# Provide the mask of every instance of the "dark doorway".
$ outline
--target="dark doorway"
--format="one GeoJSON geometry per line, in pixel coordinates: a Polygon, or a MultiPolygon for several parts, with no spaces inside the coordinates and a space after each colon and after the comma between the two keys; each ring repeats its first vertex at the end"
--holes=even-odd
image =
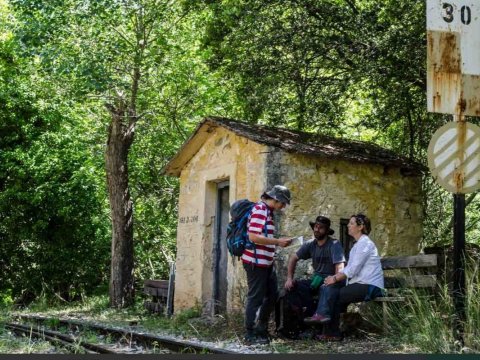
{"type": "Polygon", "coordinates": [[[217,198],[215,230],[214,253],[215,258],[214,267],[214,287],[213,291],[214,295],[214,313],[216,314],[225,312],[226,308],[227,294],[228,287],[227,278],[227,266],[228,252],[225,239],[229,220],[229,211],[230,207],[229,200],[229,181],[225,181],[217,184],[217,198]]]}
{"type": "Polygon", "coordinates": [[[348,261],[350,251],[353,246],[354,240],[353,236],[348,235],[348,230],[347,226],[349,222],[349,219],[340,219],[340,241],[344,250],[346,260],[348,261]]]}

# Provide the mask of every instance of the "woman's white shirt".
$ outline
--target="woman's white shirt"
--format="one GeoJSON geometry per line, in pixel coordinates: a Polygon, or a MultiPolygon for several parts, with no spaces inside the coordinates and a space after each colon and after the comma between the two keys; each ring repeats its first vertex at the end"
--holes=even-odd
{"type": "Polygon", "coordinates": [[[347,276],[347,284],[360,283],[374,285],[380,288],[384,289],[384,278],[379,255],[375,243],[364,233],[356,242],[350,251],[349,258],[347,265],[342,272],[347,276]]]}

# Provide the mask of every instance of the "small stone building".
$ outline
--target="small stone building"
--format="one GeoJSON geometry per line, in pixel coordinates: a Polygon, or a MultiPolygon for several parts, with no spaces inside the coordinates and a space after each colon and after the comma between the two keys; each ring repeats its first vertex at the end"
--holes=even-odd
{"type": "MultiPolygon", "coordinates": [[[[421,176],[423,167],[374,144],[326,137],[320,135],[245,123],[224,118],[210,117],[200,123],[192,135],[163,170],[163,174],[180,177],[179,214],[177,236],[176,272],[174,307],[176,311],[200,304],[209,312],[217,313],[243,306],[246,292],[245,274],[240,261],[229,256],[224,239],[229,218],[229,205],[244,197],[256,202],[265,190],[276,184],[283,184],[291,190],[292,201],[283,214],[276,215],[277,236],[303,236],[307,239],[313,235],[308,222],[320,214],[330,217],[336,238],[340,239],[347,253],[352,244],[346,228],[350,215],[360,212],[367,214],[372,220],[371,238],[375,241],[382,255],[405,255],[418,253],[422,232],[422,209],[421,176]]],[[[278,254],[279,265],[277,269],[280,287],[286,273],[285,262],[289,253],[296,250],[299,246],[290,246],[278,254]]]]}

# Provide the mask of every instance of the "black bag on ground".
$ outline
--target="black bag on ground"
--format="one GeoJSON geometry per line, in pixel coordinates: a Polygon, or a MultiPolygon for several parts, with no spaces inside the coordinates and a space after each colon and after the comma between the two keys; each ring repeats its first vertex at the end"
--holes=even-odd
{"type": "Polygon", "coordinates": [[[300,333],[304,331],[306,327],[303,321],[305,315],[301,298],[299,292],[287,292],[284,296],[280,297],[276,305],[275,314],[276,330],[278,335],[288,338],[295,339],[299,337],[300,333]]]}
{"type": "Polygon", "coordinates": [[[280,297],[277,303],[275,314],[276,328],[278,335],[294,339],[299,338],[300,335],[309,329],[312,327],[304,323],[304,318],[313,315],[316,309],[318,301],[315,297],[319,290],[312,290],[311,286],[312,280],[296,280],[293,290],[287,291],[286,290],[284,295],[280,297]]]}

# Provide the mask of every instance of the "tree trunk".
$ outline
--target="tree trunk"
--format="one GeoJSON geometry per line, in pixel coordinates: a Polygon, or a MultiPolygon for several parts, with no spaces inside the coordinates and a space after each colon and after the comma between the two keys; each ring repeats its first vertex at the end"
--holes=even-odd
{"type": "Polygon", "coordinates": [[[110,294],[110,306],[118,308],[124,308],[134,303],[134,278],[133,274],[134,264],[133,229],[133,214],[132,203],[129,191],[128,172],[128,152],[133,140],[133,133],[125,122],[126,114],[125,107],[121,105],[109,108],[112,117],[109,129],[106,153],[106,169],[107,181],[111,212],[112,230],[110,294]]]}

